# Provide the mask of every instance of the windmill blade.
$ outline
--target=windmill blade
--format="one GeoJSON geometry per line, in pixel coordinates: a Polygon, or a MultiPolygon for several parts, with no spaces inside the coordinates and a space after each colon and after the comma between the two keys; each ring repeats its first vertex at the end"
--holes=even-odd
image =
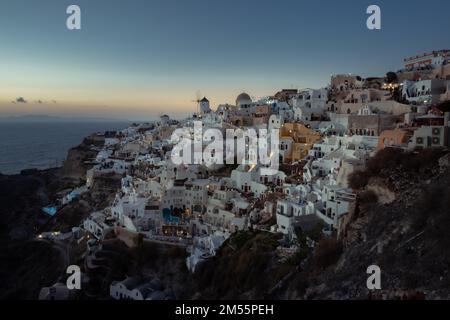
{"type": "Polygon", "coordinates": [[[196,100],[191,101],[194,102],[197,104],[196,108],[196,112],[198,113],[200,112],[200,108],[201,94],[200,90],[197,90],[196,93],[196,100]]]}

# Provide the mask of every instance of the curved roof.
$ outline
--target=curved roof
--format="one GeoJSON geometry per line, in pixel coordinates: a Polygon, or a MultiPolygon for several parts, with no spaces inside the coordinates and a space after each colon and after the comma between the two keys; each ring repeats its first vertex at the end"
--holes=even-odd
{"type": "Polygon", "coordinates": [[[246,93],[245,92],[240,94],[239,94],[237,98],[236,97],[236,102],[245,101],[250,101],[252,100],[250,96],[246,93]]]}

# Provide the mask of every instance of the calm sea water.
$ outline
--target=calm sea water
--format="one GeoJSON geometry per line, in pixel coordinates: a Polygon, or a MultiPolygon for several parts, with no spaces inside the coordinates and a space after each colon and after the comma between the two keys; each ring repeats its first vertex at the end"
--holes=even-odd
{"type": "Polygon", "coordinates": [[[4,174],[12,174],[19,173],[21,170],[30,168],[45,169],[61,165],[66,156],[69,149],[78,145],[82,142],[83,138],[92,133],[126,128],[130,124],[125,122],[0,122],[0,172],[4,174]]]}

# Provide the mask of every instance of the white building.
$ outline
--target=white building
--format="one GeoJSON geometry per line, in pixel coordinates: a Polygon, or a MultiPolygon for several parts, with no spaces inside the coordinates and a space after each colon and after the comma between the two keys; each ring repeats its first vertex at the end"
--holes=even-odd
{"type": "Polygon", "coordinates": [[[209,100],[205,97],[199,101],[200,113],[202,114],[206,114],[211,112],[209,100]]]}
{"type": "Polygon", "coordinates": [[[252,166],[248,165],[239,165],[238,169],[233,170],[230,177],[234,187],[244,192],[252,192],[252,181],[258,181],[258,171],[255,165],[252,166]]]}
{"type": "Polygon", "coordinates": [[[331,228],[337,229],[339,225],[339,221],[340,217],[348,213],[350,208],[350,204],[356,200],[356,196],[351,190],[340,187],[336,185],[328,185],[323,188],[321,194],[322,198],[316,211],[317,216],[320,218],[331,228]]]}
{"type": "Polygon", "coordinates": [[[440,51],[434,51],[430,53],[425,53],[420,55],[409,57],[404,59],[404,66],[406,70],[415,70],[423,68],[437,68],[442,66],[450,61],[450,50],[442,50],[440,51]]]}
{"type": "Polygon", "coordinates": [[[415,81],[405,80],[402,85],[402,93],[403,99],[409,102],[409,103],[430,105],[439,103],[442,94],[446,92],[447,81],[440,79],[432,79],[430,80],[425,80],[415,81]]]}
{"type": "Polygon", "coordinates": [[[289,122],[294,120],[294,111],[292,107],[286,102],[282,101],[282,102],[277,101],[276,103],[275,101],[277,112],[277,113],[285,122],[289,122]]]}
{"type": "Polygon", "coordinates": [[[201,236],[195,237],[192,246],[187,250],[191,253],[186,259],[186,263],[187,267],[191,272],[195,272],[196,266],[203,261],[212,257],[216,255],[217,251],[225,241],[229,238],[230,234],[226,232],[216,231],[212,235],[201,236]]]}
{"type": "Polygon", "coordinates": [[[102,212],[93,212],[88,218],[84,220],[83,224],[83,228],[87,231],[91,233],[95,238],[99,239],[103,239],[106,234],[113,230],[114,224],[114,219],[108,217],[102,212]]]}
{"type": "Polygon", "coordinates": [[[252,99],[251,98],[246,92],[239,94],[237,98],[236,99],[236,105],[241,115],[245,115],[250,116],[251,114],[251,109],[253,105],[252,99]]]}
{"type": "Polygon", "coordinates": [[[169,125],[170,121],[170,117],[167,115],[165,114],[161,116],[160,115],[160,119],[158,123],[157,122],[158,126],[163,127],[169,125]]]}
{"type": "Polygon", "coordinates": [[[327,101],[328,97],[328,93],[327,89],[321,89],[317,90],[313,89],[307,89],[299,92],[296,97],[294,97],[292,101],[294,113],[294,119],[297,121],[310,121],[318,117],[322,116],[326,108],[327,101]]]}
{"type": "Polygon", "coordinates": [[[280,129],[284,123],[284,119],[279,115],[273,114],[269,117],[268,126],[268,131],[270,132],[274,129],[280,129]]]}
{"type": "Polygon", "coordinates": [[[41,300],[69,300],[73,298],[73,291],[69,290],[66,284],[61,283],[57,283],[49,287],[45,287],[40,290],[38,299],[41,300]]]}
{"type": "Polygon", "coordinates": [[[302,200],[295,200],[291,198],[277,201],[277,208],[276,215],[278,230],[280,232],[287,235],[293,232],[293,227],[297,217],[306,215],[315,214],[315,206],[314,202],[310,201],[302,200]]]}
{"type": "Polygon", "coordinates": [[[166,297],[162,291],[162,286],[158,280],[148,281],[143,280],[138,278],[129,277],[122,281],[113,281],[110,287],[110,295],[113,299],[120,300],[162,300],[166,297]]]}
{"type": "Polygon", "coordinates": [[[186,182],[185,184],[184,201],[183,206],[184,206],[193,212],[202,213],[208,201],[208,192],[210,191],[210,187],[211,181],[208,179],[196,179],[186,182]]]}
{"type": "Polygon", "coordinates": [[[415,131],[413,135],[408,144],[408,149],[411,150],[418,148],[422,149],[436,147],[450,147],[450,126],[422,126],[415,131]]]}

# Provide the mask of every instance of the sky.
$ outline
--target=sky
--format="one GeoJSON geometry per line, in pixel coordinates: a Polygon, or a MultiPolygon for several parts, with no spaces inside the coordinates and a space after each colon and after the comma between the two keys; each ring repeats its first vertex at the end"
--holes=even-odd
{"type": "Polygon", "coordinates": [[[196,111],[195,99],[198,91],[210,100],[213,108],[222,103],[233,103],[238,93],[245,92],[256,98],[273,94],[282,88],[318,88],[328,85],[331,74],[350,73],[366,76],[382,76],[388,71],[401,69],[404,57],[441,49],[450,49],[450,0],[413,1],[409,0],[342,0],[338,1],[264,0],[43,0],[0,0],[0,116],[31,114],[44,114],[64,116],[88,116],[136,120],[155,117],[164,113],[183,115],[196,111]],[[76,3],[81,9],[82,30],[67,30],[66,25],[66,7],[76,3]],[[371,3],[381,7],[381,30],[368,30],[366,9],[371,3]]]}

